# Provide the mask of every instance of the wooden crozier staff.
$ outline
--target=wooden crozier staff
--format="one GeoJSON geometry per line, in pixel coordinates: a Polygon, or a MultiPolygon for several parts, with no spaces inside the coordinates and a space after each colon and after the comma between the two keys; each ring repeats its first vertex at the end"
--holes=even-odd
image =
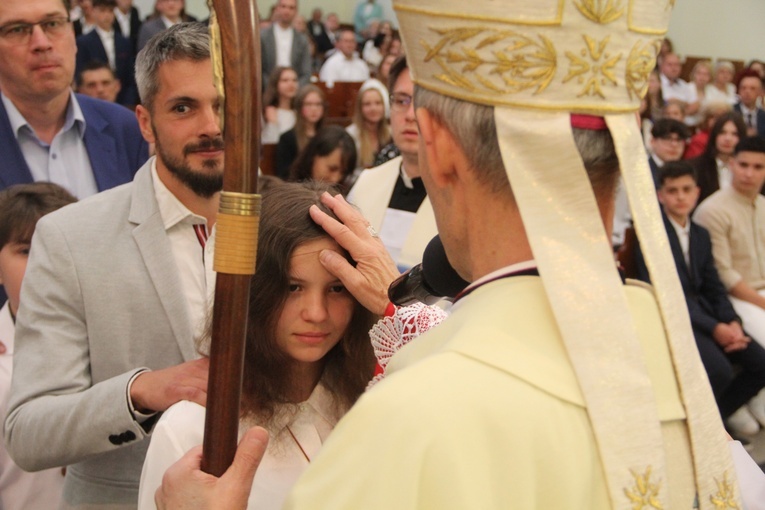
{"type": "Polygon", "coordinates": [[[241,388],[251,275],[255,272],[260,205],[260,197],[257,193],[257,177],[260,152],[260,107],[261,73],[259,24],[256,2],[252,0],[208,0],[210,10],[211,49],[216,85],[225,105],[221,123],[224,131],[225,153],[224,180],[216,226],[214,269],[217,273],[210,353],[210,364],[202,468],[206,472],[220,477],[232,463],[237,445],[241,388]]]}

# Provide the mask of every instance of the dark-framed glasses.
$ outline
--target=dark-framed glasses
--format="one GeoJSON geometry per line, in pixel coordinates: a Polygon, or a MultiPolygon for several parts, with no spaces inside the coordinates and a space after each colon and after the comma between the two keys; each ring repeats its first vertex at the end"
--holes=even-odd
{"type": "Polygon", "coordinates": [[[413,99],[412,96],[404,93],[394,93],[390,95],[391,109],[399,111],[407,111],[412,104],[413,99]]]}
{"type": "Polygon", "coordinates": [[[0,26],[0,38],[12,44],[28,44],[35,26],[39,26],[46,35],[50,38],[55,38],[61,36],[66,33],[71,22],[68,16],[58,16],[56,17],[51,17],[35,23],[13,22],[0,26]]]}
{"type": "Polygon", "coordinates": [[[685,139],[678,136],[666,135],[665,136],[659,137],[662,141],[664,141],[668,143],[685,143],[685,139]]]}

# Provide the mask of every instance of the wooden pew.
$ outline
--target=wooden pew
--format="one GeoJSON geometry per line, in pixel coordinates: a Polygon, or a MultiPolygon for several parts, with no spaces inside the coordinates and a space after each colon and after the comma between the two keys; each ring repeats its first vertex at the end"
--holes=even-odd
{"type": "Polygon", "coordinates": [[[363,82],[335,82],[332,88],[329,88],[325,82],[317,82],[316,85],[320,87],[324,92],[327,98],[327,111],[325,115],[326,122],[346,126],[351,122],[355,103],[358,92],[363,82]]]}

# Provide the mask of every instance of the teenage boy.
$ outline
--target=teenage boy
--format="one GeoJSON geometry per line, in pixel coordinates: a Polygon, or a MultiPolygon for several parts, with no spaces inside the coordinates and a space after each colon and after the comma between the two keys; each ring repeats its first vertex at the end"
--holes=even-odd
{"type": "MultiPolygon", "coordinates": [[[[21,284],[26,268],[31,238],[38,220],[43,216],[76,200],[72,195],[56,184],[44,182],[12,186],[0,192],[0,284],[4,287],[9,299],[0,310],[0,340],[6,345],[6,352],[0,356],[0,416],[6,416],[12,372],[14,344],[15,318],[18,309],[21,284]]],[[[33,473],[25,472],[14,463],[5,449],[4,443],[0,440],[0,509],[11,510],[57,508],[60,502],[64,479],[60,467],[33,473]]]]}
{"type": "Polygon", "coordinates": [[[651,153],[648,160],[654,182],[657,188],[659,187],[658,176],[660,168],[665,164],[671,161],[677,161],[681,160],[686,146],[686,142],[690,135],[688,127],[683,123],[674,119],[665,118],[657,120],[651,131],[652,137],[650,144],[651,146],[651,153]]]}
{"type": "MultiPolygon", "coordinates": [[[[761,345],[765,345],[765,260],[762,256],[765,251],[765,198],[760,193],[765,183],[765,139],[756,136],[742,139],[735,147],[731,165],[731,187],[712,194],[701,203],[694,214],[694,221],[708,230],[711,237],[715,264],[735,311],[742,319],[748,331],[761,345]]],[[[749,402],[749,409],[761,425],[765,427],[765,390],[749,402]]]]}
{"type": "MultiPolygon", "coordinates": [[[[734,434],[755,434],[760,427],[744,405],[765,386],[765,350],[758,342],[753,342],[742,329],[741,320],[735,312],[715,267],[709,231],[691,221],[689,215],[696,205],[700,193],[693,167],[685,161],[667,162],[659,171],[658,199],[663,209],[663,218],[673,256],[685,296],[697,346],[722,416],[734,434]],[[733,364],[741,368],[735,376],[733,364]]],[[[641,280],[650,281],[647,269],[639,248],[637,254],[638,275],[641,280]]]]}
{"type": "Polygon", "coordinates": [[[138,104],[138,95],[134,77],[135,57],[131,41],[113,29],[115,17],[114,10],[117,5],[116,0],[93,0],[93,9],[96,26],[92,32],[77,38],[76,72],[75,76],[79,75],[86,67],[90,63],[94,61],[107,63],[122,84],[115,102],[131,108],[138,104]]]}

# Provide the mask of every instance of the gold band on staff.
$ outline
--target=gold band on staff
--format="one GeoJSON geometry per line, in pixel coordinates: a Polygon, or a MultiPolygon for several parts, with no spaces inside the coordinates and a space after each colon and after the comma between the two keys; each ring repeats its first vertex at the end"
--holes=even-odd
{"type": "Polygon", "coordinates": [[[223,191],[221,195],[216,225],[216,244],[214,260],[214,271],[222,273],[244,275],[251,275],[255,273],[261,202],[261,195],[230,192],[223,191]]]}

